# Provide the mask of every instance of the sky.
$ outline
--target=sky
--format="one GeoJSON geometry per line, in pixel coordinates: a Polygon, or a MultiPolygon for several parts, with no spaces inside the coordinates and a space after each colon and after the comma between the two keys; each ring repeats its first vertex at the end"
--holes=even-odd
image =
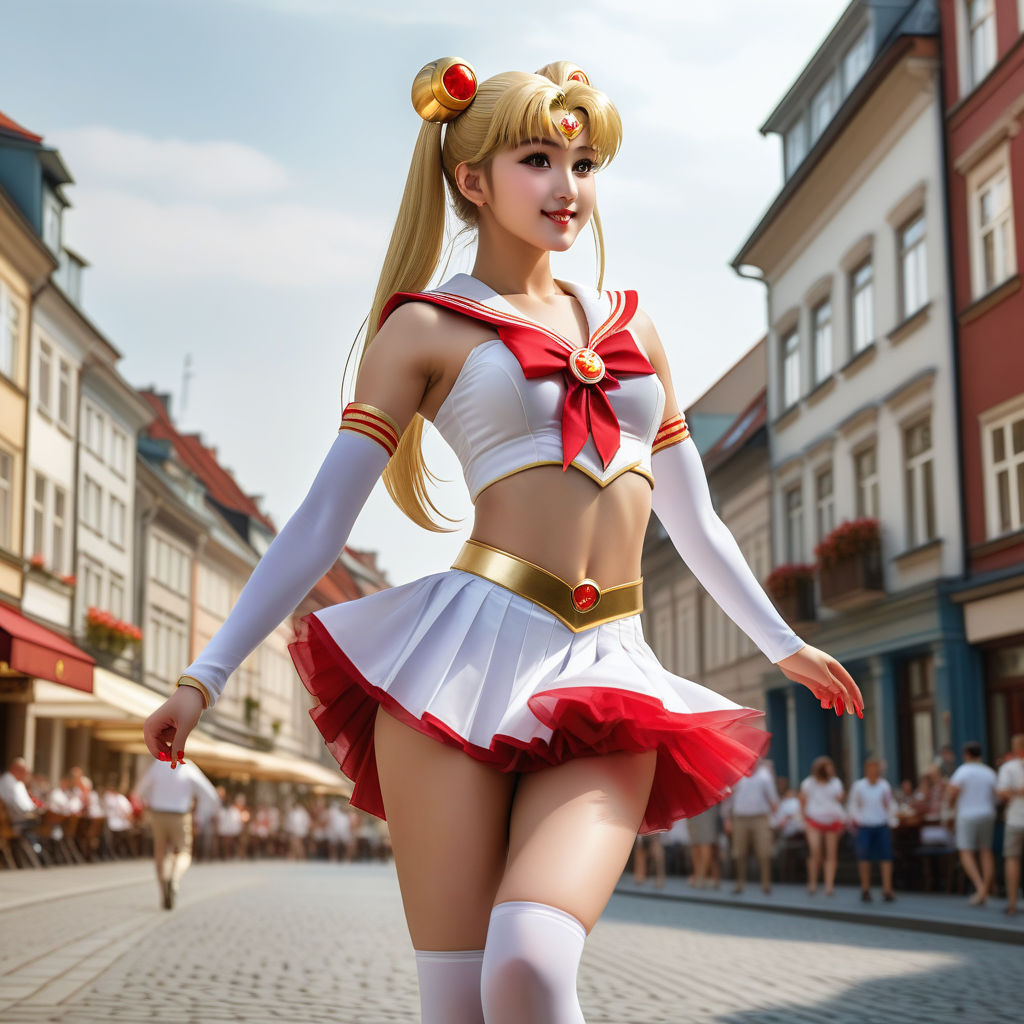
{"type": "MultiPolygon", "coordinates": [[[[344,360],[368,312],[405,183],[420,119],[409,101],[412,81],[424,63],[450,55],[470,61],[481,80],[505,70],[533,71],[560,58],[575,61],[618,108],[624,125],[622,150],[596,178],[606,248],[605,289],[635,289],[665,345],[683,410],[765,334],[765,288],[734,273],[731,261],[782,185],[780,138],[757,131],[849,4],[847,0],[593,0],[574,6],[527,0],[463,5],[329,0],[35,0],[5,6],[0,110],[59,150],[75,182],[66,187],[65,244],[87,260],[81,306],[123,356],[118,368],[133,386],[171,392],[171,412],[182,431],[196,431],[281,528],[302,500],[338,431],[344,360]]],[[[374,550],[393,585],[447,569],[471,528],[472,507],[455,456],[428,424],[424,451],[429,467],[449,481],[434,492],[439,507],[463,521],[455,534],[428,534],[401,514],[379,482],[351,531],[349,546],[374,550]]],[[[589,226],[568,253],[551,254],[554,276],[596,286],[598,270],[589,226]]],[[[431,284],[473,267],[473,246],[461,246],[431,284]]]]}

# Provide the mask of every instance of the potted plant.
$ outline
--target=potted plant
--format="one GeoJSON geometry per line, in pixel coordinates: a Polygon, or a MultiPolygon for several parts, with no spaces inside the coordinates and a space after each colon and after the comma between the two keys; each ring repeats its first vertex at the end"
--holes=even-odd
{"type": "Polygon", "coordinates": [[[814,568],[812,564],[790,563],[775,567],[765,581],[765,588],[786,620],[791,623],[813,621],[816,615],[813,588],[814,568]]]}
{"type": "Polygon", "coordinates": [[[821,597],[822,602],[836,608],[854,607],[884,594],[882,575],[880,525],[877,519],[862,518],[842,523],[829,533],[814,550],[818,562],[821,597]]]}
{"type": "Polygon", "coordinates": [[[88,643],[98,650],[108,652],[115,658],[119,657],[129,645],[137,646],[141,641],[142,635],[139,627],[119,619],[107,611],[91,606],[87,609],[86,622],[86,636],[88,643]]]}
{"type": "Polygon", "coordinates": [[[258,699],[248,695],[244,699],[244,714],[246,725],[252,727],[256,713],[260,707],[260,703],[258,699]]]}

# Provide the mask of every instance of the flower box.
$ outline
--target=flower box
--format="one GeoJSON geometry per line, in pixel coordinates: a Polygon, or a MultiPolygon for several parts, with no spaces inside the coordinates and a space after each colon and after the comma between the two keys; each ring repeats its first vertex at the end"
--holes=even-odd
{"type": "Polygon", "coordinates": [[[775,568],[765,582],[765,588],[784,619],[791,624],[811,622],[816,618],[813,578],[814,565],[788,564],[775,568]]]}
{"type": "Polygon", "coordinates": [[[119,657],[129,645],[140,644],[142,637],[141,630],[136,626],[116,618],[109,612],[93,607],[88,607],[86,619],[86,636],[88,643],[98,650],[108,652],[115,658],[119,657]]]}
{"type": "Polygon", "coordinates": [[[836,610],[851,609],[876,600],[884,595],[879,523],[874,519],[860,519],[841,524],[827,536],[814,551],[818,558],[820,594],[822,603],[836,610]]]}

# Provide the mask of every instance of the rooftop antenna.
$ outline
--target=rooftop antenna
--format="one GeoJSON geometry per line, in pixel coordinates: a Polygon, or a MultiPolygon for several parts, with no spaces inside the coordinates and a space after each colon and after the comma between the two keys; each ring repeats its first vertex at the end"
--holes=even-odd
{"type": "Polygon", "coordinates": [[[179,413],[179,417],[183,419],[187,405],[188,395],[188,383],[193,375],[191,364],[191,354],[185,354],[182,379],[182,390],[181,407],[179,413]]]}

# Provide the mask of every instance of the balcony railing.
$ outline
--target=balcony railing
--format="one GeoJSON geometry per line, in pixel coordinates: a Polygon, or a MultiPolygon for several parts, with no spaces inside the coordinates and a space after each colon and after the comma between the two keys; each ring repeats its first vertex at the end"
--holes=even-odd
{"type": "Polygon", "coordinates": [[[834,610],[846,610],[864,605],[883,597],[885,593],[883,582],[881,552],[879,546],[873,546],[819,569],[819,578],[821,602],[834,610]]]}

